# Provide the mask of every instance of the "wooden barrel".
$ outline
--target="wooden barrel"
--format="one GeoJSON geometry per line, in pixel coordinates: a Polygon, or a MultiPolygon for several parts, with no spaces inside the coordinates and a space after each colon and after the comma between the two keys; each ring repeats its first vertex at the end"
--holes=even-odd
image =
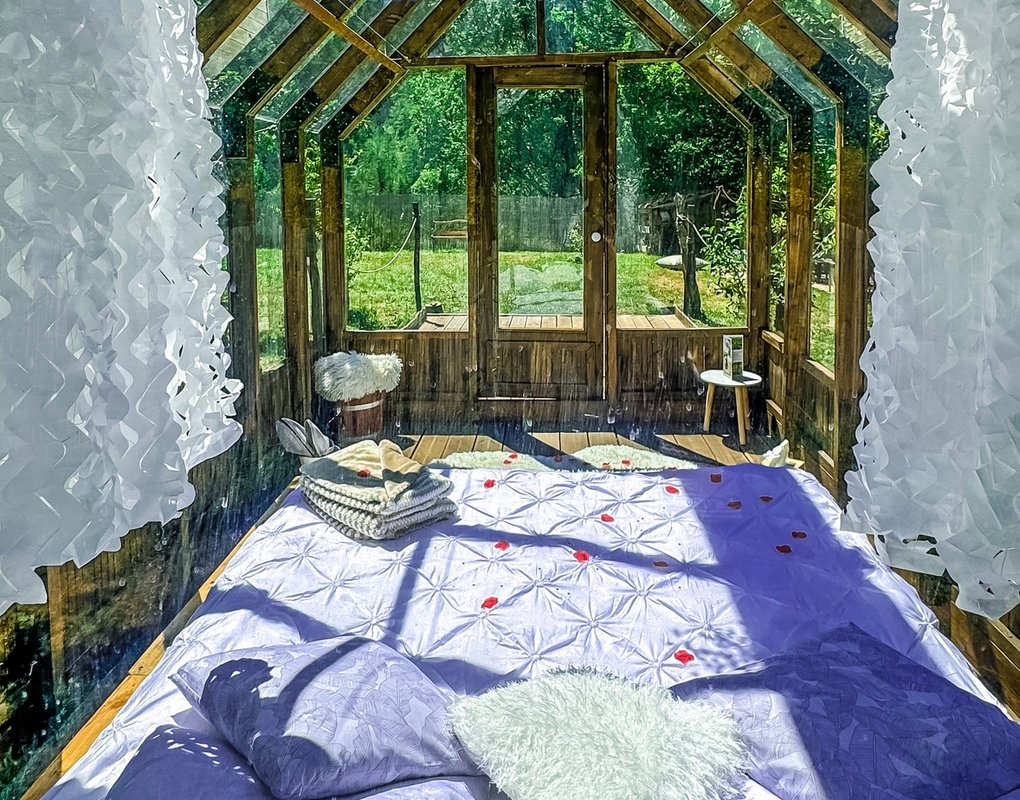
{"type": "Polygon", "coordinates": [[[385,392],[376,392],[365,396],[338,404],[341,418],[341,436],[345,439],[359,439],[376,437],[381,434],[383,426],[385,399],[385,392]]]}

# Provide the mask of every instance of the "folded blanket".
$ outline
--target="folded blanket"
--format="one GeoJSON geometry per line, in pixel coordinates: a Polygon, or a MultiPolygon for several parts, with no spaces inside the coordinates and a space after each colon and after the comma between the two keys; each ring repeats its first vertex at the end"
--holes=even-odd
{"type": "Polygon", "coordinates": [[[446,499],[438,499],[425,508],[416,509],[394,518],[384,518],[358,511],[338,503],[329,503],[321,504],[314,498],[306,495],[307,504],[328,523],[350,538],[359,539],[387,540],[396,538],[415,529],[455,516],[458,508],[455,503],[446,499]]]}
{"type": "Polygon", "coordinates": [[[453,489],[453,482],[444,477],[427,472],[394,500],[386,503],[371,502],[349,494],[343,485],[326,482],[303,476],[301,482],[301,487],[306,497],[313,497],[321,503],[341,503],[353,509],[387,518],[401,515],[449,495],[453,489]]]}
{"type": "Polygon", "coordinates": [[[387,439],[379,443],[368,441],[359,442],[337,452],[312,461],[301,467],[301,472],[304,477],[322,484],[329,484],[346,496],[366,503],[385,504],[393,501],[418,481],[427,478],[429,473],[425,466],[404,456],[399,446],[387,439]]]}

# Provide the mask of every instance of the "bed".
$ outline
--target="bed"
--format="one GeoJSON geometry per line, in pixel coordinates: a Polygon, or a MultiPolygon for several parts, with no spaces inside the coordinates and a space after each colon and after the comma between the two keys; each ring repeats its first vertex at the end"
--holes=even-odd
{"type": "MultiPolygon", "coordinates": [[[[319,521],[294,490],[281,509],[250,536],[160,663],[90,749],[47,796],[52,800],[100,800],[147,737],[160,726],[176,725],[201,731],[209,727],[168,679],[183,663],[202,655],[260,645],[303,642],[351,634],[379,640],[435,671],[458,693],[469,694],[560,666],[597,666],[635,680],[669,686],[692,678],[723,672],[782,651],[827,629],[848,621],[973,694],[995,702],[911,588],[875,558],[864,538],[839,533],[839,508],[813,477],[799,470],[743,466],[641,474],[449,470],[460,517],[385,543],[354,542],[319,521]]],[[[748,800],[766,800],[775,796],[750,782],[744,794],[748,800]]],[[[227,797],[211,779],[205,797],[227,797]]],[[[164,778],[172,786],[175,768],[168,766],[164,778]]]]}

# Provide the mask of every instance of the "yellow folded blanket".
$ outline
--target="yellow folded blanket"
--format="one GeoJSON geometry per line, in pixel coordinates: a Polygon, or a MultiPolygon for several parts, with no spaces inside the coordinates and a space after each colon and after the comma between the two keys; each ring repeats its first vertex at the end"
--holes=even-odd
{"type": "Polygon", "coordinates": [[[429,475],[428,469],[420,463],[404,456],[399,446],[387,439],[379,443],[368,441],[359,442],[330,455],[314,460],[301,467],[301,475],[320,484],[331,484],[341,487],[344,495],[371,504],[387,505],[416,483],[429,475]]]}

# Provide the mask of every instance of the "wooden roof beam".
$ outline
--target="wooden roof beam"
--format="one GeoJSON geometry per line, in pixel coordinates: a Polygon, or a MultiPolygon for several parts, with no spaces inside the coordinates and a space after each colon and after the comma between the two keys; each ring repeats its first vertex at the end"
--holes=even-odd
{"type": "Polygon", "coordinates": [[[829,0],[832,4],[853,24],[889,59],[898,28],[898,13],[895,3],[890,0],[829,0]]]}
{"type": "Polygon", "coordinates": [[[323,6],[316,0],[291,0],[297,5],[332,31],[350,43],[350,45],[399,76],[404,72],[404,68],[323,6]]]}
{"type": "Polygon", "coordinates": [[[212,0],[199,12],[196,25],[196,32],[199,48],[207,60],[225,41],[230,35],[253,10],[260,4],[261,0],[212,0]]]}
{"type": "MultiPolygon", "coordinates": [[[[348,136],[375,107],[397,86],[404,76],[377,71],[343,108],[339,110],[331,123],[333,130],[339,130],[341,139],[348,136]]],[[[399,50],[408,61],[423,57],[442,36],[471,0],[441,0],[420,25],[403,40],[399,50]]]]}
{"type": "MultiPolygon", "coordinates": [[[[245,140],[248,117],[258,113],[295,73],[305,57],[323,43],[331,34],[330,30],[310,16],[305,18],[226,100],[223,105],[223,121],[220,133],[223,139],[225,152],[228,157],[240,157],[246,154],[245,140]]],[[[341,0],[321,0],[327,8],[340,10],[345,7],[341,0]]]]}
{"type": "MultiPolygon", "coordinates": [[[[740,9],[730,18],[720,22],[714,13],[707,24],[710,32],[706,39],[697,45],[682,59],[685,64],[690,61],[710,53],[712,49],[718,45],[718,39],[727,38],[741,25],[745,22],[756,7],[772,1],[770,0],[752,0],[750,4],[740,9]],[[712,22],[716,23],[713,27],[712,22]]],[[[699,26],[699,32],[703,26],[699,26]]]]}

